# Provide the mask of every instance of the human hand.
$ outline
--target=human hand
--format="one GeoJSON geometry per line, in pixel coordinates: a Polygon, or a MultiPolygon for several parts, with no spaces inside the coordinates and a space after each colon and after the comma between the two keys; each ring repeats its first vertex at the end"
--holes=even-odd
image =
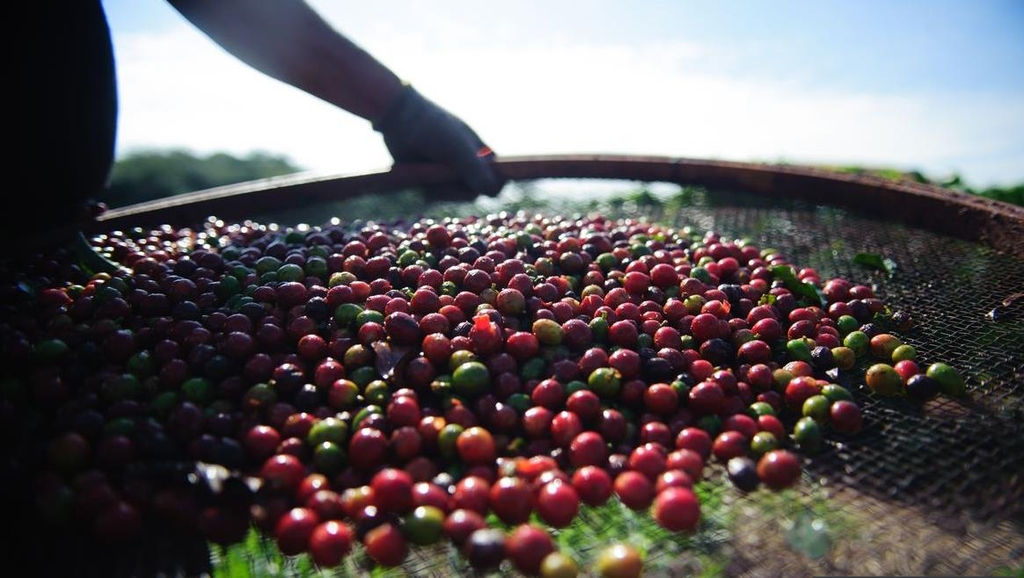
{"type": "Polygon", "coordinates": [[[412,87],[407,85],[397,100],[383,116],[373,123],[373,128],[383,136],[385,144],[396,163],[417,162],[437,162],[448,166],[455,170],[473,195],[497,196],[507,181],[497,173],[493,163],[494,153],[465,122],[424,97],[412,87]]]}

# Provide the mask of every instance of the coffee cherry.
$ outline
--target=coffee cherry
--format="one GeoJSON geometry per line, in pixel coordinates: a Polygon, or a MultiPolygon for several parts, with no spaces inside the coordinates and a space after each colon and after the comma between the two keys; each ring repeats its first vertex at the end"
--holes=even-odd
{"type": "MultiPolygon", "coordinates": [[[[786,264],[785,256],[709,232],[703,236],[654,224],[589,216],[570,219],[502,214],[479,217],[297,228],[206,221],[200,232],[170,227],[111,232],[92,241],[131,268],[132,273],[87,275],[60,253],[0,281],[4,354],[11,373],[0,399],[0,423],[39,446],[10,451],[12,470],[69,482],[99,474],[103,481],[79,490],[76,510],[103,537],[128,536],[149,513],[148,493],[130,475],[140,458],[167,463],[205,462],[263,482],[258,493],[230,490],[210,506],[171,488],[153,488],[155,506],[215,544],[238,543],[250,519],[288,554],[307,552],[318,566],[337,566],[360,538],[371,561],[384,567],[402,564],[410,548],[448,537],[478,570],[496,569],[506,557],[523,574],[576,575],[575,562],[553,551],[551,535],[526,523],[532,514],[553,529],[571,526],[582,504],[598,507],[613,496],[672,531],[692,531],[700,521],[692,485],[703,480],[707,460],[722,461],[738,490],[790,488],[801,476],[799,455],[813,455],[834,435],[854,436],[871,423],[853,399],[857,389],[826,382],[858,379],[848,371],[870,356],[863,384],[876,394],[925,401],[937,395],[965,396],[967,382],[950,366],[919,359],[918,351],[884,328],[910,329],[905,315],[891,314],[869,286],[786,264]],[[828,303],[809,306],[787,276],[821,290],[828,303]],[[491,513],[517,530],[508,536],[491,531],[484,517],[491,513]]],[[[593,559],[595,575],[637,575],[643,566],[638,552],[620,544],[593,559]]]]}

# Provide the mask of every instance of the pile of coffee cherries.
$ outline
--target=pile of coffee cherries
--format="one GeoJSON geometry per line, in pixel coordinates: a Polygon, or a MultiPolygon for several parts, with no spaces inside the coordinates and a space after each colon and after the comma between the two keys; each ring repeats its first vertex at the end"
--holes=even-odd
{"type": "MultiPolygon", "coordinates": [[[[701,525],[701,503],[693,489],[714,462],[722,465],[739,491],[780,490],[799,483],[803,457],[820,450],[828,436],[856,435],[864,423],[853,393],[835,377],[859,370],[864,395],[905,395],[918,399],[963,392],[963,382],[949,366],[920,368],[914,350],[877,322],[909,323],[905,315],[892,315],[870,287],[793,266],[780,252],[718,235],[630,220],[503,213],[474,218],[291,227],[209,220],[198,228],[119,231],[93,238],[95,246],[126,268],[123,273],[90,275],[61,251],[5,268],[0,326],[5,371],[0,396],[7,468],[28,480],[42,520],[83,529],[112,542],[132,540],[153,519],[225,546],[241,542],[253,526],[274,540],[286,557],[307,554],[322,568],[339,565],[359,547],[379,566],[401,565],[412,547],[450,541],[474,569],[495,569],[505,562],[526,575],[574,576],[582,563],[557,548],[553,535],[571,525],[582,507],[617,500],[673,532],[692,533],[701,525]]],[[[599,575],[636,575],[643,566],[637,551],[623,541],[588,562],[599,575]]]]}

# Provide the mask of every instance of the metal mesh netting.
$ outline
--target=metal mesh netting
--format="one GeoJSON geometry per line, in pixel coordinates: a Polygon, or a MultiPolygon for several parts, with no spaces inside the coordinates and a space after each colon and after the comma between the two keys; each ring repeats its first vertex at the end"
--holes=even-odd
{"type": "MultiPolygon", "coordinates": [[[[777,248],[796,266],[817,268],[823,278],[838,277],[874,285],[878,295],[890,308],[911,313],[914,328],[897,334],[918,350],[918,359],[949,362],[967,378],[969,397],[958,401],[941,396],[925,404],[874,395],[860,382],[848,382],[864,412],[865,428],[858,436],[829,438],[826,450],[805,460],[805,484],[780,496],[743,495],[730,486],[721,465],[709,464],[709,478],[722,488],[717,531],[704,536],[703,551],[712,553],[719,568],[681,548],[654,549],[647,571],[651,575],[721,574],[731,576],[869,575],[985,575],[1024,567],[1024,303],[1018,301],[999,322],[988,315],[1007,298],[1024,290],[1024,261],[981,245],[894,222],[883,215],[860,214],[840,208],[766,198],[748,193],[645,183],[553,179],[519,183],[519,197],[505,205],[493,202],[486,210],[515,210],[565,216],[595,212],[607,216],[717,232],[726,238],[748,239],[758,246],[777,248]],[[857,253],[882,255],[894,264],[891,275],[856,263],[857,253]]],[[[480,214],[481,205],[450,205],[427,209],[425,216],[480,214]]],[[[370,212],[379,220],[410,218],[401,202],[389,210],[370,212]]],[[[429,557],[411,569],[412,574],[446,575],[429,557]]],[[[358,200],[337,214],[360,215],[358,200]]]]}
{"type": "MultiPolygon", "coordinates": [[[[756,544],[738,547],[728,573],[737,575],[842,574],[986,574],[1005,564],[1019,568],[1024,558],[1024,387],[1024,319],[1019,315],[996,323],[988,314],[1006,298],[1024,289],[1024,262],[975,244],[843,210],[799,203],[766,203],[750,196],[715,192],[671,215],[655,214],[652,218],[711,229],[782,250],[795,263],[816,268],[824,275],[874,283],[878,294],[891,308],[910,312],[917,323],[901,336],[918,350],[920,359],[946,359],[968,376],[969,399],[963,403],[940,397],[924,406],[874,395],[862,387],[854,389],[867,421],[864,432],[850,439],[832,439],[828,450],[806,461],[810,484],[805,499],[818,490],[826,494],[833,509],[850,514],[851,533],[815,562],[793,560],[789,569],[776,556],[763,556],[756,544]],[[859,251],[883,255],[897,264],[891,276],[856,265],[854,258],[859,251]]],[[[764,532],[738,532],[735,537],[739,545],[764,532]]],[[[773,525],[754,516],[747,529],[773,525]]]]}
{"type": "MultiPolygon", "coordinates": [[[[967,378],[968,397],[958,401],[941,396],[923,405],[875,395],[854,380],[849,384],[865,418],[864,431],[852,437],[829,435],[824,451],[805,459],[804,483],[780,493],[759,491],[744,495],[729,484],[720,465],[709,463],[708,480],[714,483],[708,531],[671,547],[651,548],[645,575],[803,576],[808,575],[987,575],[1024,569],[1024,305],[1021,300],[1005,309],[1009,314],[996,322],[988,314],[1006,298],[1024,290],[1024,261],[977,244],[838,208],[772,200],[743,193],[670,186],[662,193],[657,184],[620,182],[609,196],[586,194],[589,183],[580,180],[572,188],[577,194],[541,181],[521,184],[520,197],[479,204],[425,206],[425,216],[459,215],[498,210],[520,210],[563,215],[596,211],[612,218],[631,218],[751,240],[760,247],[775,247],[795,265],[816,268],[823,279],[838,277],[874,285],[878,296],[892,309],[909,312],[916,323],[898,336],[917,349],[919,360],[948,362],[967,378]],[[862,252],[882,255],[896,265],[891,274],[859,265],[853,257],[862,252]],[[618,196],[641,189],[647,194],[618,196]]],[[[376,196],[316,210],[314,214],[373,220],[410,219],[408,198],[382,206],[376,196]]],[[[448,551],[415,551],[395,575],[449,576],[461,565],[448,551]]],[[[630,528],[597,528],[580,550],[598,549],[611,530],[628,536],[630,528]]],[[[276,569],[282,574],[303,574],[302,568],[286,565],[276,569]]],[[[665,533],[666,543],[678,539],[665,533]]]]}

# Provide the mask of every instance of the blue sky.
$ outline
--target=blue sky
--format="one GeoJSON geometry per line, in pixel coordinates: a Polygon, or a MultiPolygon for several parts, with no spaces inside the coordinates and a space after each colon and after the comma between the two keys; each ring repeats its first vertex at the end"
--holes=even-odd
{"type": "MultiPolygon", "coordinates": [[[[938,178],[956,171],[977,187],[1024,181],[1024,1],[794,1],[581,1],[575,2],[386,1],[363,3],[320,0],[311,2],[333,25],[470,124],[501,155],[560,153],[635,153],[738,160],[869,164],[921,170],[938,178]]],[[[222,150],[238,154],[259,150],[285,155],[308,171],[348,173],[385,168],[391,161],[379,137],[363,121],[245,67],[188,24],[164,0],[105,0],[118,59],[120,104],[118,155],[143,147],[183,147],[202,153],[222,150]]]]}

